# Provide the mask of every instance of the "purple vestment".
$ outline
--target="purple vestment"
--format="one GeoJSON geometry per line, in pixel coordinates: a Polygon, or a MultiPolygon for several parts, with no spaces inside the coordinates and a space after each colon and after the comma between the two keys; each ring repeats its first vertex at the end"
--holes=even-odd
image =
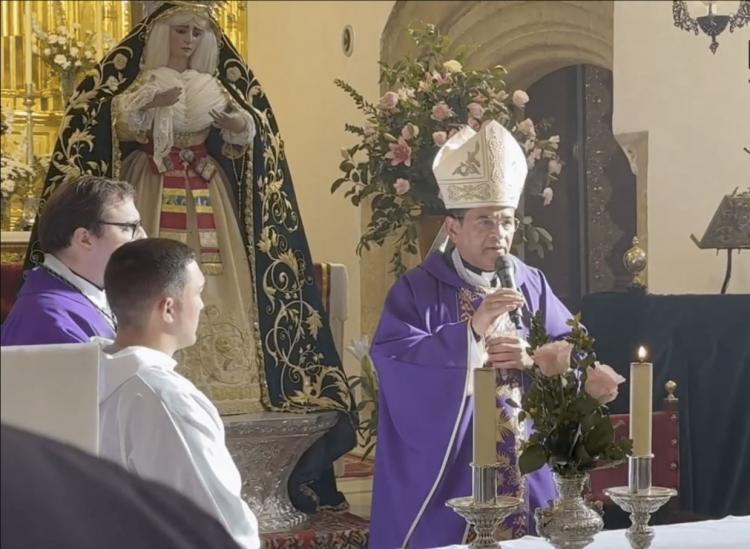
{"type": "Polygon", "coordinates": [[[0,330],[0,346],[89,342],[91,336],[99,336],[114,340],[115,333],[101,312],[78,290],[58,279],[41,267],[25,272],[25,280],[9,313],[0,330]]]}
{"type": "MultiPolygon", "coordinates": [[[[371,353],[380,381],[378,428],[370,541],[370,549],[393,549],[402,547],[407,536],[409,549],[461,544],[466,530],[466,522],[444,504],[450,498],[471,495],[472,425],[472,401],[464,395],[467,372],[468,339],[465,296],[472,296],[471,313],[481,299],[474,289],[460,278],[445,256],[435,252],[419,266],[402,276],[390,291],[372,344],[371,353]]],[[[547,332],[555,339],[570,332],[566,322],[572,315],[552,292],[541,272],[513,257],[516,268],[516,280],[531,312],[544,311],[547,332]]],[[[528,476],[527,499],[530,511],[510,522],[509,527],[514,535],[522,535],[529,527],[528,521],[536,507],[556,497],[550,471],[546,467],[528,476]]],[[[498,444],[499,460],[509,457],[510,466],[500,473],[500,493],[512,493],[519,488],[515,462],[515,435],[498,444]]]]}

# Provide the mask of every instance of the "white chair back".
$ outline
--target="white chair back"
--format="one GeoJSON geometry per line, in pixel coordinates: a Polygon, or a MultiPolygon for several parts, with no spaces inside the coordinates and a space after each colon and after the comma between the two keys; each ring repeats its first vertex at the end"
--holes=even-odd
{"type": "Polygon", "coordinates": [[[99,345],[95,343],[76,344],[10,346],[0,348],[0,419],[7,424],[74,445],[93,454],[98,454],[99,444],[98,372],[99,368],[99,345]]]}

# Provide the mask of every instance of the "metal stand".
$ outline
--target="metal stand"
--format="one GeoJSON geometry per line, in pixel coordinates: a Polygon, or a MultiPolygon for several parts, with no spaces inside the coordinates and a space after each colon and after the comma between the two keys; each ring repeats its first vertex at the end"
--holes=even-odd
{"type": "Polygon", "coordinates": [[[518,498],[497,495],[497,469],[500,464],[486,465],[478,465],[472,464],[473,478],[473,496],[467,497],[454,498],[447,501],[446,505],[466,520],[466,522],[474,527],[476,534],[474,541],[469,545],[469,549],[500,549],[500,544],[495,538],[495,531],[498,524],[522,504],[522,500],[518,498]]]}
{"type": "Polygon", "coordinates": [[[604,493],[615,503],[626,512],[630,514],[631,526],[626,532],[626,537],[633,549],[646,549],[650,546],[654,536],[653,528],[648,524],[652,514],[660,508],[671,498],[677,495],[677,491],[669,488],[651,486],[651,466],[653,456],[628,457],[629,471],[629,485],[606,489],[604,493]]]}

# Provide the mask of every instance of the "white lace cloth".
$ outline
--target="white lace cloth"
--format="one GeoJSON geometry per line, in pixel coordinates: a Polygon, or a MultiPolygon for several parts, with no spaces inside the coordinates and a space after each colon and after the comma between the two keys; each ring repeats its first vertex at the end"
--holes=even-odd
{"type": "MultiPolygon", "coordinates": [[[[229,102],[221,85],[214,76],[189,69],[182,72],[166,67],[146,71],[142,76],[142,83],[132,91],[125,92],[115,99],[115,107],[121,119],[133,133],[144,133],[151,132],[154,146],[154,162],[161,171],[165,170],[163,159],[175,143],[174,134],[179,133],[194,133],[206,130],[213,124],[213,118],[209,115],[209,110],[226,111],[229,102]],[[177,86],[182,89],[178,102],[171,106],[143,109],[157,94],[177,86]]],[[[225,129],[220,130],[222,137],[228,144],[243,145],[251,143],[255,135],[255,126],[251,115],[242,109],[234,112],[246,121],[245,129],[240,132],[232,132],[225,129]]]]}
{"type": "MultiPolygon", "coordinates": [[[[654,526],[655,535],[650,549],[747,549],[750,545],[750,516],[728,516],[721,519],[687,523],[654,526]]],[[[630,545],[625,536],[625,530],[610,530],[601,532],[595,536],[594,541],[587,549],[630,549],[630,545]]],[[[523,538],[502,542],[502,549],[550,549],[551,545],[541,538],[533,536],[524,536],[523,538]]],[[[466,549],[468,545],[451,545],[440,549],[466,549]]]]}

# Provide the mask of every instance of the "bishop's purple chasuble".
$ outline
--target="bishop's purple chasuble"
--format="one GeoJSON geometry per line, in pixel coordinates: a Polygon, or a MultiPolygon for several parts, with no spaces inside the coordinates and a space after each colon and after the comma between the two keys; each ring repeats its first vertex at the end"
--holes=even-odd
{"type": "MultiPolygon", "coordinates": [[[[466,522],[444,504],[449,498],[471,496],[472,426],[472,396],[467,396],[469,336],[467,321],[481,301],[483,294],[462,280],[446,256],[434,252],[420,266],[403,275],[389,292],[371,349],[380,384],[378,427],[370,540],[370,549],[427,548],[462,543],[467,533],[466,522]]],[[[516,468],[518,424],[513,422],[515,415],[504,401],[503,390],[521,386],[521,372],[498,373],[498,429],[499,493],[524,498],[523,510],[511,516],[503,524],[506,536],[519,537],[533,531],[533,510],[556,496],[550,471],[546,466],[523,479],[516,468]]],[[[513,257],[516,268],[516,281],[529,309],[524,315],[524,323],[528,328],[531,313],[543,311],[547,331],[552,338],[561,338],[570,331],[566,323],[572,315],[552,292],[543,274],[513,257]]]]}
{"type": "Polygon", "coordinates": [[[89,342],[91,336],[99,336],[114,340],[114,331],[101,312],[80,291],[52,275],[43,268],[36,268],[25,273],[25,281],[20,290],[12,308],[0,330],[0,346],[89,342]]]}

